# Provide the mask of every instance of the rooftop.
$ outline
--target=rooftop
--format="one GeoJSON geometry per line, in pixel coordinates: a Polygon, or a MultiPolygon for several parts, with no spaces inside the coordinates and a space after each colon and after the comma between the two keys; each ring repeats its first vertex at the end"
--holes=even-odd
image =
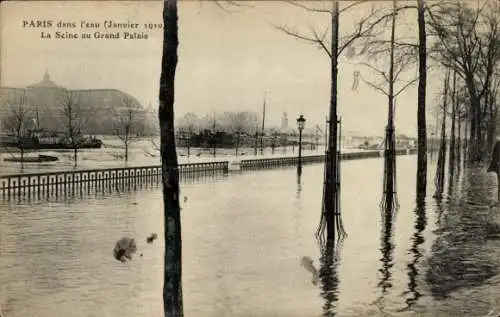
{"type": "Polygon", "coordinates": [[[50,80],[50,76],[47,69],[46,70],[42,80],[40,82],[33,84],[27,87],[30,88],[40,87],[49,88],[62,88],[62,87],[57,85],[52,81],[50,80]]]}

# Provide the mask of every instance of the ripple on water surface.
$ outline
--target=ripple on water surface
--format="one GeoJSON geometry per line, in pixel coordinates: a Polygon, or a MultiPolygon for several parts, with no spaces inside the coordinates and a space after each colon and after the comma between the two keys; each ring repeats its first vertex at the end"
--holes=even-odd
{"type": "MultiPolygon", "coordinates": [[[[334,311],[339,316],[480,316],[500,306],[500,280],[497,276],[500,223],[497,209],[486,207],[496,191],[495,179],[480,170],[470,170],[466,176],[475,180],[456,187],[454,196],[439,203],[429,198],[426,209],[414,209],[415,157],[401,157],[398,161],[398,191],[400,207],[393,225],[382,228],[378,206],[381,195],[382,159],[343,162],[342,207],[344,225],[349,235],[344,242],[338,262],[327,267],[313,238],[319,219],[323,170],[321,165],[305,165],[300,182],[294,168],[244,173],[224,179],[184,184],[181,195],[190,198],[182,204],[184,274],[183,278],[186,316],[292,316],[333,316],[334,311]],[[310,257],[321,278],[318,286],[312,285],[313,275],[301,263],[303,256],[310,257]]],[[[86,199],[0,204],[0,303],[7,317],[102,316],[157,316],[162,314],[163,224],[161,192],[157,189],[116,194],[100,195],[86,199]],[[122,263],[113,258],[112,249],[122,235],[136,238],[138,250],[132,262],[122,263]],[[153,232],[160,234],[153,244],[146,243],[146,237],[153,232]]]]}

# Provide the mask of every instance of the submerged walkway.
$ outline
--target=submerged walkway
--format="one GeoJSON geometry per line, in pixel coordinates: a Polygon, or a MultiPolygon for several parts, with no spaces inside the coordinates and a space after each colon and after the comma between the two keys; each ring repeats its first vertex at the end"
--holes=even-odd
{"type": "MultiPolygon", "coordinates": [[[[131,190],[161,184],[161,165],[149,165],[147,166],[118,167],[90,169],[79,169],[49,172],[16,174],[0,176],[0,198],[7,199],[14,197],[40,198],[45,197],[64,197],[77,194],[81,195],[122,189],[131,190]]],[[[278,168],[286,166],[295,166],[298,162],[298,156],[242,156],[224,160],[204,157],[191,158],[189,163],[179,163],[180,181],[197,180],[203,177],[221,176],[233,171],[240,171],[261,169],[278,168]]],[[[358,151],[341,152],[341,160],[348,160],[368,158],[375,158],[383,156],[383,151],[358,151]]],[[[303,164],[320,163],[324,161],[324,154],[311,155],[311,153],[306,153],[302,158],[303,164]]],[[[402,149],[397,151],[397,155],[408,155],[416,153],[415,149],[402,149]]]]}

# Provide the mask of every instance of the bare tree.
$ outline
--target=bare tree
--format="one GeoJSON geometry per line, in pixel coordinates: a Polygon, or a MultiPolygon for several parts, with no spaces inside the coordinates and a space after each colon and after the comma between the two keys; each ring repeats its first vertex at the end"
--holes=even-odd
{"type": "Polygon", "coordinates": [[[88,118],[85,107],[89,106],[86,102],[89,92],[85,93],[78,91],[74,91],[62,89],[60,97],[59,103],[63,117],[65,130],[65,139],[62,141],[70,144],[74,154],[73,158],[75,166],[77,165],[78,157],[78,150],[81,146],[84,139],[83,136],[83,130],[88,121],[88,118]]]}
{"type": "Polygon", "coordinates": [[[258,116],[256,113],[248,111],[241,111],[237,112],[225,112],[223,116],[223,123],[227,128],[232,135],[234,142],[235,154],[237,157],[241,141],[241,137],[250,133],[253,132],[254,128],[258,123],[258,116]]]}
{"type": "Polygon", "coordinates": [[[179,174],[175,140],[174,116],[175,77],[178,60],[178,17],[177,0],[164,0],[163,17],[164,30],[159,99],[159,110],[158,114],[160,126],[160,135],[162,166],[163,199],[164,209],[164,225],[165,235],[163,300],[165,317],[183,317],[182,268],[182,254],[181,223],[179,197],[179,174]]]}
{"type": "Polygon", "coordinates": [[[426,94],[427,72],[427,39],[425,17],[425,0],[417,0],[418,14],[418,59],[419,63],[418,70],[419,74],[418,81],[417,106],[417,170],[416,185],[417,201],[421,202],[425,201],[427,185],[427,141],[426,118],[426,94]]]}
{"type": "Polygon", "coordinates": [[[129,156],[129,149],[130,145],[133,141],[137,139],[137,134],[139,114],[139,109],[138,105],[132,97],[128,96],[124,96],[121,100],[121,107],[116,107],[116,115],[117,117],[115,121],[115,135],[120,139],[123,144],[124,148],[124,152],[123,157],[126,163],[128,162],[129,156]]]}
{"type": "Polygon", "coordinates": [[[434,10],[427,9],[430,18],[429,23],[438,39],[433,50],[433,58],[446,67],[453,69],[465,81],[470,100],[470,136],[469,159],[471,163],[482,161],[482,151],[481,146],[484,138],[481,129],[483,118],[481,108],[481,100],[486,94],[496,67],[500,59],[500,6],[497,2],[486,1],[474,8],[471,7],[462,0],[435,7],[434,10]]]}
{"type": "Polygon", "coordinates": [[[396,163],[395,140],[394,115],[396,98],[419,79],[412,76],[405,79],[405,73],[415,60],[415,45],[397,42],[396,34],[396,16],[399,11],[395,0],[392,1],[392,15],[390,39],[389,41],[375,37],[366,39],[364,45],[364,55],[368,57],[369,62],[362,62],[358,64],[366,67],[375,73],[380,79],[377,83],[367,79],[358,72],[357,75],[369,86],[388,97],[388,113],[385,137],[385,146],[384,187],[384,196],[381,204],[383,209],[387,211],[392,210],[397,206],[396,189],[396,163]],[[389,55],[388,65],[383,57],[389,55]]]}
{"type": "Polygon", "coordinates": [[[455,175],[456,159],[455,154],[456,156],[456,131],[457,105],[457,84],[456,71],[453,71],[452,83],[451,88],[451,113],[447,113],[450,117],[451,121],[450,140],[449,151],[449,161],[448,165],[449,185],[450,193],[453,186],[453,180],[455,175]]]}
{"type": "Polygon", "coordinates": [[[210,112],[212,113],[206,115],[203,119],[203,121],[202,126],[207,130],[211,131],[211,138],[210,142],[212,143],[213,152],[213,156],[215,159],[216,155],[217,143],[217,136],[218,132],[222,132],[221,119],[219,114],[214,111],[210,112]]]}
{"type": "Polygon", "coordinates": [[[498,96],[500,93],[500,70],[498,70],[490,83],[490,87],[488,89],[485,100],[485,109],[488,113],[489,125],[488,123],[487,144],[487,148],[486,153],[489,154],[493,148],[497,131],[498,105],[498,96]]]}
{"type": "Polygon", "coordinates": [[[178,130],[183,138],[186,142],[185,145],[187,149],[187,156],[190,157],[191,140],[194,134],[199,131],[200,125],[200,119],[195,113],[189,112],[184,115],[184,116],[180,118],[178,125],[178,130]]]}
{"type": "Polygon", "coordinates": [[[433,197],[436,198],[441,198],[444,187],[445,172],[446,150],[446,119],[448,111],[449,90],[450,80],[450,69],[448,69],[445,76],[445,80],[442,97],[443,99],[442,107],[441,130],[441,139],[436,170],[435,179],[436,190],[433,197]]]}
{"type": "Polygon", "coordinates": [[[323,7],[314,7],[293,1],[287,2],[309,12],[328,15],[331,21],[330,28],[331,39],[329,42],[327,37],[329,28],[326,28],[322,33],[310,26],[310,35],[306,35],[286,27],[276,27],[280,30],[291,36],[318,46],[325,52],[330,59],[331,65],[331,93],[328,138],[328,148],[326,152],[324,191],[323,196],[323,208],[321,220],[317,233],[318,236],[322,236],[326,228],[326,235],[327,239],[334,239],[336,230],[339,237],[346,235],[340,217],[340,179],[339,175],[340,171],[338,153],[338,128],[337,97],[338,93],[337,89],[338,61],[340,56],[346,51],[349,55],[353,55],[350,49],[352,44],[359,39],[373,36],[375,29],[380,25],[387,21],[393,15],[385,13],[381,10],[372,9],[368,15],[361,19],[352,33],[344,37],[339,37],[339,20],[340,14],[359,4],[365,3],[365,1],[357,1],[346,6],[342,9],[339,8],[339,0],[333,0],[331,9],[323,7]]]}
{"type": "Polygon", "coordinates": [[[16,143],[21,155],[20,160],[22,166],[24,162],[25,140],[29,133],[28,129],[31,126],[35,126],[32,122],[33,107],[30,104],[25,90],[18,90],[16,89],[11,97],[5,101],[4,107],[7,109],[7,114],[2,123],[3,129],[9,133],[13,134],[16,143]]]}

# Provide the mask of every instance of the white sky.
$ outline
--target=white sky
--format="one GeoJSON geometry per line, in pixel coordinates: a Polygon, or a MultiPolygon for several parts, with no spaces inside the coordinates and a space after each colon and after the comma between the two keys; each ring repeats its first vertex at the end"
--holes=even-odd
{"type": "MultiPolygon", "coordinates": [[[[179,6],[180,47],[176,83],[176,116],[192,111],[202,116],[206,112],[239,109],[261,111],[265,91],[267,91],[268,106],[266,120],[271,125],[279,125],[283,111],[288,111],[290,125],[299,113],[303,113],[309,126],[316,124],[323,126],[329,103],[330,70],[328,57],[316,46],[296,40],[275,29],[272,24],[307,30],[308,23],[318,27],[328,22],[326,15],[312,15],[283,2],[260,1],[256,9],[227,7],[233,13],[227,12],[210,2],[180,1],[179,6]]],[[[101,22],[105,20],[125,21],[132,20],[138,23],[162,23],[162,1],[109,2],[74,2],[32,2],[2,2],[0,16],[0,36],[2,40],[0,50],[1,86],[21,87],[40,81],[47,68],[54,83],[74,89],[103,88],[114,88],[133,95],[146,106],[149,102],[155,105],[158,97],[162,38],[162,30],[148,32],[149,40],[80,40],[40,39],[40,29],[22,28],[22,20],[49,19],[80,23],[81,20],[101,22]]],[[[357,92],[351,90],[354,70],[360,70],[364,75],[368,70],[340,61],[339,112],[343,116],[344,130],[370,135],[382,135],[386,120],[387,98],[361,82],[357,92]]],[[[416,117],[417,95],[416,85],[398,98],[396,114],[396,126],[398,133],[416,135],[416,117]]],[[[367,13],[371,6],[369,1],[341,18],[341,35],[355,26],[356,18],[367,13]]],[[[441,75],[430,73],[428,85],[428,107],[433,107],[442,83],[441,75]]],[[[416,19],[405,21],[412,31],[417,32],[416,19]]]]}

